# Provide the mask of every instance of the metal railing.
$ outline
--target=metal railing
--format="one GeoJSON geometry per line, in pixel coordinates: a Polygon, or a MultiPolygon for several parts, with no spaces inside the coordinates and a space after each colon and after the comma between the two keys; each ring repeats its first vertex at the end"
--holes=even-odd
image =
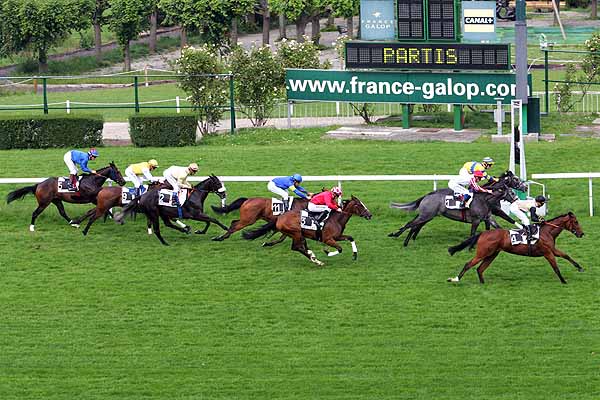
{"type": "Polygon", "coordinates": [[[594,215],[593,197],[593,189],[592,178],[600,178],[600,173],[596,172],[589,172],[587,173],[563,173],[541,174],[532,174],[532,179],[588,179],[588,191],[589,211],[589,215],[592,216],[594,215]]]}

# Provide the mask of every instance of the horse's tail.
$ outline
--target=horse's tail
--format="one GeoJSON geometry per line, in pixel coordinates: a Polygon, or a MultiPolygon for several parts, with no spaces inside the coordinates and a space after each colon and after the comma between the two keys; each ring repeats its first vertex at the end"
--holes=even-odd
{"type": "Polygon", "coordinates": [[[265,235],[269,232],[275,229],[276,221],[272,221],[258,228],[253,230],[245,231],[242,234],[243,238],[247,240],[252,240],[256,239],[265,235]]]}
{"type": "Polygon", "coordinates": [[[454,255],[455,253],[465,249],[465,248],[469,247],[469,249],[472,249],[477,243],[479,239],[481,234],[478,234],[471,237],[470,237],[461,243],[455,246],[450,247],[449,246],[448,251],[450,255],[454,255]]]}
{"type": "Polygon", "coordinates": [[[394,208],[401,209],[405,211],[415,211],[419,206],[422,200],[431,193],[428,194],[423,196],[410,203],[396,203],[394,202],[390,203],[390,208],[394,208]]]}
{"type": "Polygon", "coordinates": [[[213,205],[211,207],[216,213],[221,214],[226,214],[232,211],[239,209],[242,205],[249,198],[243,198],[243,197],[235,200],[235,201],[228,205],[224,207],[217,207],[213,205]]]}
{"type": "Polygon", "coordinates": [[[141,197],[136,197],[128,204],[118,213],[114,216],[114,220],[116,223],[123,224],[126,217],[132,214],[136,211],[139,201],[141,197]]]}
{"type": "Polygon", "coordinates": [[[36,185],[24,187],[11,192],[7,195],[7,203],[11,203],[13,201],[18,199],[22,199],[25,196],[30,193],[34,194],[36,190],[38,185],[36,183],[36,185]]]}

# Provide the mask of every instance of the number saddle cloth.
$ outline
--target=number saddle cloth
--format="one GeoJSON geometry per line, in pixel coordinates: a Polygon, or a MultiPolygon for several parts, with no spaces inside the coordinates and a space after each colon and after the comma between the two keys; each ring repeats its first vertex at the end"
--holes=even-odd
{"type": "MultiPolygon", "coordinates": [[[[272,200],[272,214],[275,216],[282,215],[285,209],[284,205],[284,201],[273,197],[272,200]]],[[[289,210],[293,207],[292,206],[294,198],[290,196],[288,202],[289,204],[287,209],[289,210]]]]}
{"type": "MultiPolygon", "coordinates": [[[[158,201],[158,205],[162,206],[173,207],[178,207],[176,199],[175,201],[174,191],[167,189],[161,189],[159,193],[158,201]]],[[[189,189],[180,189],[178,194],[179,206],[183,206],[183,205],[189,196],[189,189]]]]}
{"type": "Polygon", "coordinates": [[[72,188],[70,177],[58,177],[57,180],[57,188],[59,193],[69,193],[69,192],[73,193],[79,191],[79,184],[82,176],[78,176],[77,179],[77,184],[75,188],[72,188]]]}
{"type": "Polygon", "coordinates": [[[456,194],[458,195],[446,195],[445,198],[445,206],[446,208],[451,210],[460,209],[466,209],[465,203],[462,195],[460,194],[456,194]]]}
{"type": "MultiPolygon", "coordinates": [[[[137,197],[136,194],[136,189],[133,187],[122,187],[122,191],[121,202],[124,205],[129,203],[134,199],[137,197]]],[[[145,193],[148,189],[148,185],[144,185],[140,186],[140,196],[145,193]]]]}
{"type": "MultiPolygon", "coordinates": [[[[509,233],[511,241],[511,245],[528,244],[527,239],[527,232],[526,228],[515,230],[510,230],[509,233]]],[[[535,244],[539,239],[540,229],[539,225],[532,224],[531,227],[532,231],[532,235],[531,244],[535,244]]]]}

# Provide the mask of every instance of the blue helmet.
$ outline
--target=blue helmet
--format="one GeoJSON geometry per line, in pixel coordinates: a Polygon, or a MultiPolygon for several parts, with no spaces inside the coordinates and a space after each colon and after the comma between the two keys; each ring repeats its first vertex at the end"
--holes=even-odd
{"type": "Polygon", "coordinates": [[[88,153],[90,155],[88,156],[98,157],[99,155],[98,151],[94,148],[91,148],[88,153]]]}
{"type": "Polygon", "coordinates": [[[303,180],[301,175],[299,174],[294,174],[292,177],[292,179],[300,183],[303,180]]]}

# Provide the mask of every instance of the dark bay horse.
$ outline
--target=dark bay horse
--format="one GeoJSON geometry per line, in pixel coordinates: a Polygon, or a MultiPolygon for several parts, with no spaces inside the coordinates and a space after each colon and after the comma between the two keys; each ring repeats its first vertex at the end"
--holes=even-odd
{"type": "Polygon", "coordinates": [[[351,242],[353,251],[353,259],[357,260],[357,248],[353,237],[348,235],[343,234],[346,225],[352,215],[357,215],[368,220],[372,219],[372,215],[364,204],[353,195],[350,200],[344,200],[341,212],[332,211],[324,226],[320,234],[315,231],[309,230],[305,230],[300,227],[300,211],[289,211],[277,217],[276,221],[272,221],[259,228],[242,233],[244,239],[253,240],[265,235],[270,231],[275,229],[293,240],[291,249],[299,252],[308,258],[312,262],[320,266],[324,265],[307,246],[306,238],[320,241],[336,249],[334,252],[326,252],[328,256],[334,256],[342,252],[342,247],[336,242],[345,240],[351,242]]]}
{"type": "Polygon", "coordinates": [[[484,283],[483,273],[502,251],[523,256],[542,257],[546,258],[555,273],[563,284],[567,283],[561,274],[556,261],[556,257],[564,258],[570,262],[579,272],[583,272],[583,268],[568,255],[555,247],[555,240],[563,230],[568,230],[580,239],[584,234],[574,214],[570,212],[542,223],[538,242],[532,245],[530,254],[528,244],[511,245],[509,230],[499,229],[485,232],[471,237],[459,244],[448,249],[451,255],[468,247],[477,246],[476,255],[466,263],[457,277],[449,278],[448,282],[458,282],[468,270],[481,262],[477,270],[480,283],[484,283]]]}
{"type": "MultiPolygon", "coordinates": [[[[160,233],[160,228],[159,217],[163,221],[166,226],[188,234],[190,230],[188,226],[182,227],[175,225],[171,220],[175,220],[179,218],[177,207],[158,206],[159,190],[153,190],[145,193],[124,207],[121,212],[115,216],[115,222],[123,224],[125,217],[136,212],[143,212],[152,223],[154,233],[163,245],[168,245],[160,233]]],[[[188,190],[188,198],[181,208],[182,214],[181,219],[191,219],[205,222],[206,225],[204,229],[195,232],[199,234],[205,234],[211,223],[216,224],[226,231],[227,227],[213,217],[209,216],[204,213],[204,202],[209,193],[216,193],[222,200],[226,198],[226,191],[224,186],[220,180],[214,175],[212,175],[192,188],[188,190]]]]}
{"type": "Polygon", "coordinates": [[[79,188],[79,192],[58,192],[58,178],[55,177],[49,178],[38,184],[21,188],[9,193],[7,197],[7,204],[17,199],[21,199],[26,195],[30,193],[35,195],[39,206],[33,211],[29,231],[35,231],[35,222],[38,217],[50,203],[54,204],[57,208],[60,214],[67,222],[71,223],[71,220],[65,211],[63,201],[77,204],[96,203],[97,195],[101,190],[103,185],[109,178],[122,186],[126,183],[118,169],[112,161],[108,166],[100,169],[94,174],[83,175],[80,181],[79,188]]]}
{"type": "MultiPolygon", "coordinates": [[[[227,239],[234,233],[252,224],[261,219],[268,222],[275,221],[277,217],[272,214],[272,199],[259,197],[257,198],[239,198],[225,207],[218,207],[212,206],[212,209],[219,214],[225,214],[238,209],[240,210],[240,218],[231,222],[229,229],[223,234],[212,239],[216,241],[221,241],[227,239]]],[[[294,198],[292,205],[292,210],[299,210],[306,209],[309,199],[294,198]]],[[[281,241],[286,238],[283,235],[281,241]]]]}
{"type": "Polygon", "coordinates": [[[410,230],[404,241],[404,246],[407,246],[411,238],[415,240],[422,227],[437,216],[442,215],[452,220],[471,224],[471,236],[475,235],[477,228],[481,222],[485,222],[487,230],[491,224],[495,229],[500,227],[491,215],[497,215],[512,224],[516,222],[500,209],[500,200],[505,200],[512,203],[516,198],[511,189],[526,191],[527,187],[521,180],[510,171],[507,171],[500,176],[496,182],[490,182],[482,187],[497,192],[491,195],[486,193],[475,193],[469,209],[460,210],[448,210],[445,205],[445,196],[454,194],[452,190],[448,188],[432,192],[410,203],[400,204],[392,203],[390,207],[401,209],[405,211],[413,211],[418,210],[419,214],[412,220],[407,223],[397,231],[389,234],[388,237],[399,237],[405,230],[410,230]]]}

